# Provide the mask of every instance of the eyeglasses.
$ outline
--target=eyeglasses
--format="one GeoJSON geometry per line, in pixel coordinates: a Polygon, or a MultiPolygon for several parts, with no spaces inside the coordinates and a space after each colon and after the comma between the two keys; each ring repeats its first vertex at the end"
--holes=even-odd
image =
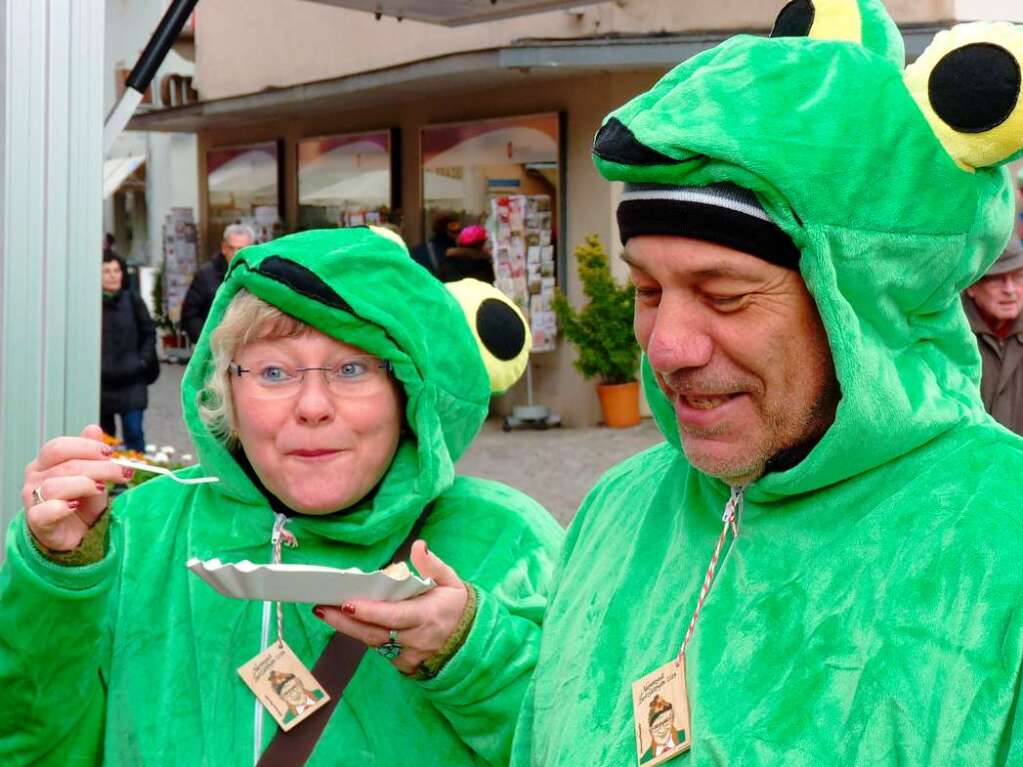
{"type": "Polygon", "coordinates": [[[276,362],[258,362],[249,367],[243,367],[237,363],[231,363],[229,370],[245,388],[246,393],[256,398],[271,399],[292,397],[299,393],[307,373],[317,371],[322,374],[325,382],[333,394],[348,396],[365,396],[377,393],[389,379],[392,368],[391,363],[372,356],[363,356],[346,359],[332,366],[312,367],[295,367],[276,362]]]}

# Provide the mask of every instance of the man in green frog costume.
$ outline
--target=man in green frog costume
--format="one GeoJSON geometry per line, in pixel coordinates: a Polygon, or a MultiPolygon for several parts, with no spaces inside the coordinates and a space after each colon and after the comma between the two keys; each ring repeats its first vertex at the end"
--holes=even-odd
{"type": "Polygon", "coordinates": [[[517,730],[513,764],[630,766],[639,760],[631,684],[676,658],[691,626],[682,661],[691,712],[691,749],[672,764],[704,765],[1023,765],[1023,708],[1020,704],[1023,614],[1023,442],[986,416],[979,394],[980,360],[957,296],[992,264],[1010,235],[1015,210],[1005,164],[1021,156],[1023,29],[1007,24],[969,24],[945,32],[906,70],[900,33],[878,0],[794,0],[783,9],[770,39],[742,34],[685,62],[608,117],[594,140],[595,164],[606,179],[626,182],[618,215],[625,255],[637,287],[636,332],[644,351],[644,389],[667,441],[614,467],[588,496],[572,525],[545,625],[541,655],[517,730]]]}

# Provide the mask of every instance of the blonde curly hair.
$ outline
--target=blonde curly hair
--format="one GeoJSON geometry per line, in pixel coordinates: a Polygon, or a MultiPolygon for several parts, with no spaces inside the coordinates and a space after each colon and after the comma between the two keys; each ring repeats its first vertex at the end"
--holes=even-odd
{"type": "Polygon", "coordinates": [[[269,339],[297,338],[314,330],[311,326],[285,313],[242,288],[232,299],[221,322],[211,336],[210,341],[213,369],[197,399],[199,416],[210,432],[229,447],[234,447],[237,441],[230,377],[230,366],[238,351],[252,342],[269,339]]]}

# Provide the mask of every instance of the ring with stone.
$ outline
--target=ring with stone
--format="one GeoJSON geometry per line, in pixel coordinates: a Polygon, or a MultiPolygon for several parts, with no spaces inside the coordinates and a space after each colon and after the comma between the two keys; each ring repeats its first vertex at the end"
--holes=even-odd
{"type": "Polygon", "coordinates": [[[378,653],[387,660],[395,660],[401,653],[403,646],[397,640],[398,631],[392,628],[389,632],[389,639],[378,647],[376,648],[378,653]]]}
{"type": "Polygon", "coordinates": [[[37,485],[33,490],[31,494],[35,505],[40,505],[46,503],[46,499],[44,497],[42,493],[42,485],[37,485]]]}

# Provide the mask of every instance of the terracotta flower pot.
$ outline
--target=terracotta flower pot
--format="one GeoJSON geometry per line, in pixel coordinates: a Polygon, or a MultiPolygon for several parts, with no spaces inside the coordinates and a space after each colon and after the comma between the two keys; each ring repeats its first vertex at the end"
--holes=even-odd
{"type": "Polygon", "coordinates": [[[604,424],[609,427],[619,428],[634,426],[640,423],[639,402],[639,385],[638,380],[624,384],[612,385],[598,384],[596,388],[602,409],[604,424]]]}

